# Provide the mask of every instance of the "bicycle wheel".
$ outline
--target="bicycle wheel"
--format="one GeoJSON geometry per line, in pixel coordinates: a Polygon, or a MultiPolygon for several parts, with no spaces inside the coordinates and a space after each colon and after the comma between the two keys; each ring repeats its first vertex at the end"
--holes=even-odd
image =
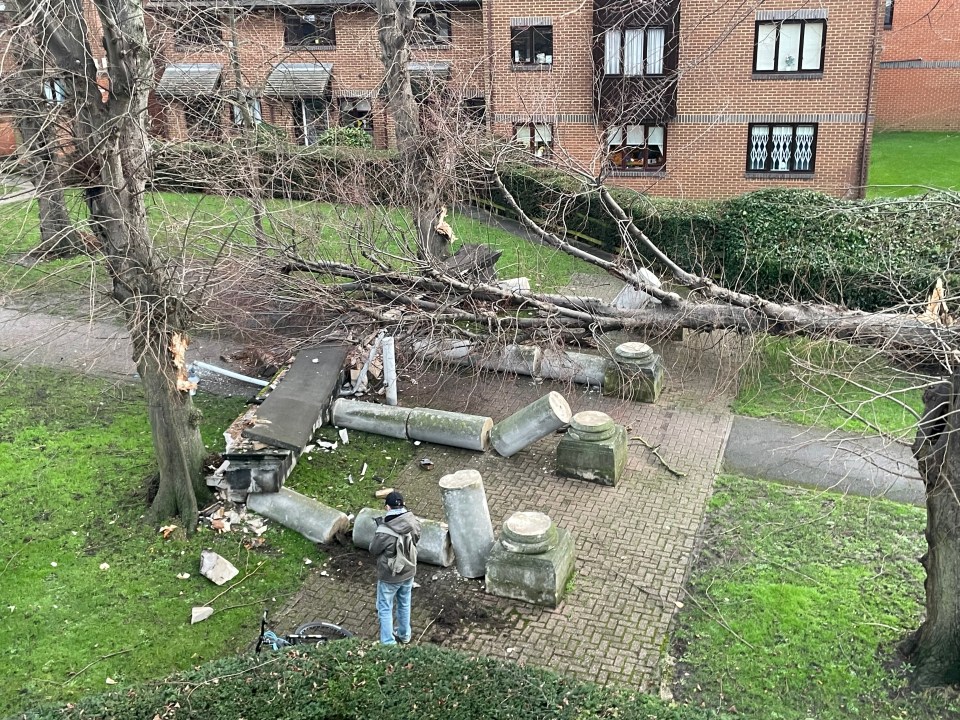
{"type": "Polygon", "coordinates": [[[353,637],[351,632],[337,625],[325,622],[310,622],[302,625],[296,628],[295,632],[288,638],[297,644],[319,644],[334,640],[343,639],[353,637]]]}

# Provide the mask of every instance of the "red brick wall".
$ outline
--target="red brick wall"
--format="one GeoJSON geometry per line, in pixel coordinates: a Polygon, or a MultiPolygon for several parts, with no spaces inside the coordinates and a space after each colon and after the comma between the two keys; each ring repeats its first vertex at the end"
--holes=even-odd
{"type": "Polygon", "coordinates": [[[897,0],[894,9],[892,27],[883,32],[882,63],[900,62],[901,66],[881,66],[878,72],[877,93],[877,125],[886,129],[960,131],[960,0],[897,0]]]}

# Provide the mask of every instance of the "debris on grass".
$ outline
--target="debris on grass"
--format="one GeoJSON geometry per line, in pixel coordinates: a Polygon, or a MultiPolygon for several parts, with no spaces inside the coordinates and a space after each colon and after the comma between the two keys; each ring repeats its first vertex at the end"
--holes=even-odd
{"type": "Polygon", "coordinates": [[[191,624],[195,624],[209,618],[213,614],[214,610],[212,607],[206,606],[196,606],[192,608],[191,619],[191,624]]]}
{"type": "Polygon", "coordinates": [[[200,574],[209,579],[217,585],[222,585],[235,577],[240,572],[232,563],[215,552],[209,550],[205,550],[201,552],[200,574]]]}

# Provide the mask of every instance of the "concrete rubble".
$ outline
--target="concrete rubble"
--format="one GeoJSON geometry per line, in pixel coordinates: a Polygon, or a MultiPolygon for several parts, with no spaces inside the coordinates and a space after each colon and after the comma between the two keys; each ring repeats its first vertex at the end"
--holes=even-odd
{"type": "Polygon", "coordinates": [[[240,571],[229,561],[213,551],[207,550],[203,550],[201,554],[199,573],[218,585],[222,585],[234,578],[240,571]]]}

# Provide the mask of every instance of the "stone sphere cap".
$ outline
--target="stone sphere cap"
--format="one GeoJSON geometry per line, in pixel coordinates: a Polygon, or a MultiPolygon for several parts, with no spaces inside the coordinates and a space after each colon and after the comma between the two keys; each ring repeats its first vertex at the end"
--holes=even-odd
{"type": "Polygon", "coordinates": [[[616,355],[622,358],[641,361],[651,359],[654,353],[653,349],[647,344],[640,342],[629,342],[618,345],[615,349],[616,355]]]}

